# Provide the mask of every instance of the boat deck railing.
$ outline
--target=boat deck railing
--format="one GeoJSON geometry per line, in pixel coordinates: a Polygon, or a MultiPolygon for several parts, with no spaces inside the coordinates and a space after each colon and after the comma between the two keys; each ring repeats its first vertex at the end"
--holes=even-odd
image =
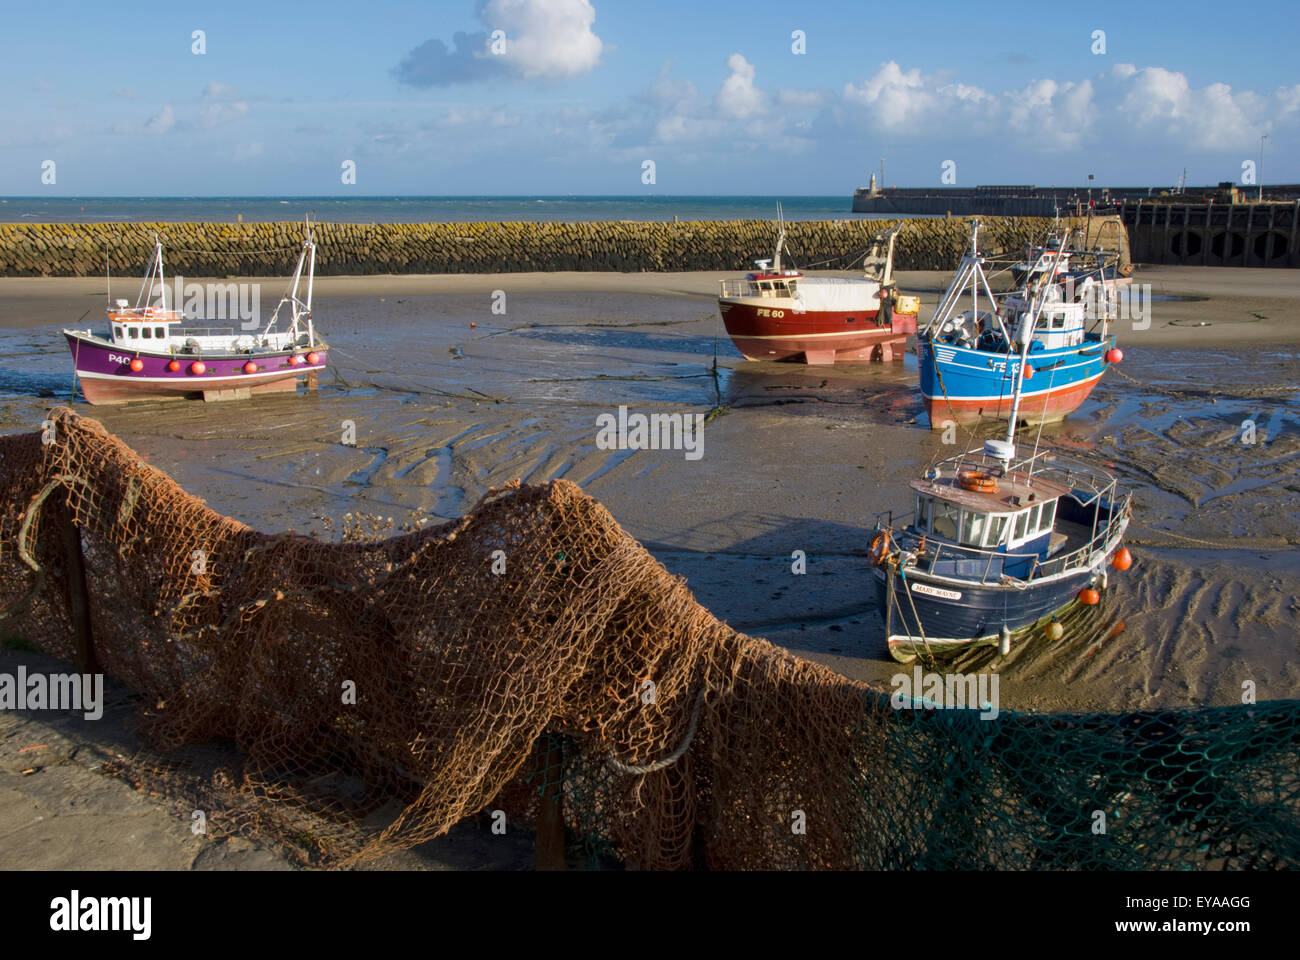
{"type": "Polygon", "coordinates": [[[1086,500],[1079,500],[1083,506],[1089,506],[1098,499],[1114,493],[1118,482],[1116,478],[1099,467],[1055,450],[1040,450],[1026,457],[1013,460],[1009,463],[989,455],[982,449],[968,451],[938,462],[934,468],[937,477],[955,476],[960,470],[974,468],[1000,478],[1015,473],[1027,475],[1031,481],[1042,479],[1065,487],[1073,492],[1082,492],[1089,495],[1086,500]]]}
{"type": "MultiPolygon", "coordinates": [[[[725,279],[720,281],[722,297],[733,297],[754,296],[762,294],[755,282],[743,279],[725,279]]],[[[775,295],[774,291],[768,291],[768,295],[775,295]]]]}
{"type": "MultiPolygon", "coordinates": [[[[915,530],[909,525],[893,536],[900,549],[914,553],[918,564],[928,571],[934,572],[942,559],[964,568],[962,579],[974,579],[972,568],[977,570],[979,562],[983,561],[983,572],[977,575],[980,584],[994,584],[1009,581],[1027,582],[1055,575],[1082,565],[1099,550],[1104,549],[1124,527],[1129,511],[1129,496],[1120,503],[1112,504],[1104,523],[1095,526],[1088,540],[1067,553],[1043,559],[1037,552],[1004,552],[992,547],[975,547],[937,539],[933,535],[915,530]],[[1027,565],[1028,569],[1021,575],[1013,576],[1004,574],[1005,568],[1027,565]]],[[[894,530],[893,510],[876,515],[877,529],[894,530]]]]}

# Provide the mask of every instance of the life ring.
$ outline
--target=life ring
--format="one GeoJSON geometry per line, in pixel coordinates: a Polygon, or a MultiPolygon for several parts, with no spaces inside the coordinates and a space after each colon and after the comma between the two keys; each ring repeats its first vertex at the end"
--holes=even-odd
{"type": "Polygon", "coordinates": [[[990,475],[973,470],[961,470],[957,476],[958,485],[965,490],[982,493],[996,493],[998,489],[998,481],[990,475]]]}
{"type": "Polygon", "coordinates": [[[870,543],[869,552],[870,561],[873,566],[881,566],[888,551],[889,541],[889,536],[888,531],[882,530],[875,535],[870,543]]]}

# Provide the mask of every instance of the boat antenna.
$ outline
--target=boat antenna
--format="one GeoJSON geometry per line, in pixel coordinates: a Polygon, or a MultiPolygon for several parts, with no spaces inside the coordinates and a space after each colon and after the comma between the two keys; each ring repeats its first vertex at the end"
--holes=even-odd
{"type": "Polygon", "coordinates": [[[111,280],[110,252],[106,243],[105,248],[106,272],[106,286],[107,304],[110,309],[112,307],[111,280]]]}

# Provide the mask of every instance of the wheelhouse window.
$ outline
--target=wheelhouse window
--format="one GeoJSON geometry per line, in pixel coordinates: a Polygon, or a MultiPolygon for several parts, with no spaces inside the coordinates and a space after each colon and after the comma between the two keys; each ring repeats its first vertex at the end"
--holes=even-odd
{"type": "Polygon", "coordinates": [[[127,327],[128,333],[129,338],[134,339],[139,338],[139,329],[132,326],[127,327]]]}
{"type": "Polygon", "coordinates": [[[161,326],[155,328],[155,337],[158,339],[164,339],[166,336],[166,328],[161,326]]]}
{"type": "Polygon", "coordinates": [[[954,541],[958,539],[960,508],[953,504],[939,500],[934,502],[932,530],[938,536],[954,541]]]}
{"type": "Polygon", "coordinates": [[[141,328],[141,336],[146,339],[150,339],[152,336],[152,328],[146,326],[141,328]]]}
{"type": "Polygon", "coordinates": [[[922,497],[918,495],[917,499],[915,521],[915,526],[922,531],[928,531],[930,525],[931,505],[932,501],[928,498],[922,497]]]}
{"type": "Polygon", "coordinates": [[[1058,500],[1052,500],[1043,504],[1039,530],[1044,531],[1050,530],[1053,526],[1054,518],[1058,500]]]}
{"type": "Polygon", "coordinates": [[[1015,516],[1014,532],[1010,540],[1019,541],[1025,536],[1026,524],[1028,515],[1027,512],[1022,512],[1015,516]]]}
{"type": "Polygon", "coordinates": [[[968,510],[962,512],[961,533],[960,542],[965,545],[978,546],[982,544],[985,527],[989,516],[983,513],[968,510]]]}
{"type": "Polygon", "coordinates": [[[1036,533],[1039,528],[1039,522],[1042,504],[1036,504],[1029,512],[1029,517],[1027,525],[1027,534],[1031,536],[1036,533]]]}
{"type": "Polygon", "coordinates": [[[988,547],[997,547],[1003,540],[1007,525],[1008,519],[1007,515],[996,515],[990,517],[990,521],[988,529],[988,535],[985,542],[988,547]]]}
{"type": "Polygon", "coordinates": [[[119,339],[123,337],[123,329],[121,325],[114,325],[114,335],[115,339],[119,339]]]}

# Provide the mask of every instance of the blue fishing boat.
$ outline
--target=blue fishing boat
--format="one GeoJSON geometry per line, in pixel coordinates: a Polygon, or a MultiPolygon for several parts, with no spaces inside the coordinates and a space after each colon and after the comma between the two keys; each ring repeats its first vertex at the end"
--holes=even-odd
{"type": "MultiPolygon", "coordinates": [[[[1126,571],[1133,559],[1121,543],[1130,519],[1131,497],[1119,492],[1117,478],[1104,469],[1063,453],[1035,447],[1030,455],[1018,458],[1015,436],[1029,368],[1045,352],[1032,350],[1036,338],[1018,338],[1019,353],[1004,353],[1010,384],[1006,439],[986,441],[983,446],[936,463],[909,483],[915,501],[909,514],[897,520],[892,512],[878,517],[871,548],[871,560],[890,654],[899,661],[979,644],[996,644],[1008,654],[1013,636],[1050,621],[1075,604],[1096,604],[1107,584],[1107,565],[1126,571]]],[[[1017,330],[1037,330],[1040,317],[1054,317],[1057,304],[1045,285],[1026,303],[1017,330]]]]}
{"type": "Polygon", "coordinates": [[[1023,361],[1024,394],[1018,412],[1024,423],[1059,421],[1080,406],[1094,388],[1109,365],[1123,360],[1108,327],[1120,302],[1114,268],[1103,253],[1091,250],[1096,265],[1070,271],[1060,269],[1072,251],[1059,244],[1052,248],[1056,258],[1014,294],[993,294],[978,249],[979,221],[972,221],[971,246],[929,322],[916,334],[921,391],[931,428],[1009,417],[1012,405],[1012,386],[1020,376],[1023,361]],[[971,308],[959,313],[957,308],[969,294],[971,308]]]}

